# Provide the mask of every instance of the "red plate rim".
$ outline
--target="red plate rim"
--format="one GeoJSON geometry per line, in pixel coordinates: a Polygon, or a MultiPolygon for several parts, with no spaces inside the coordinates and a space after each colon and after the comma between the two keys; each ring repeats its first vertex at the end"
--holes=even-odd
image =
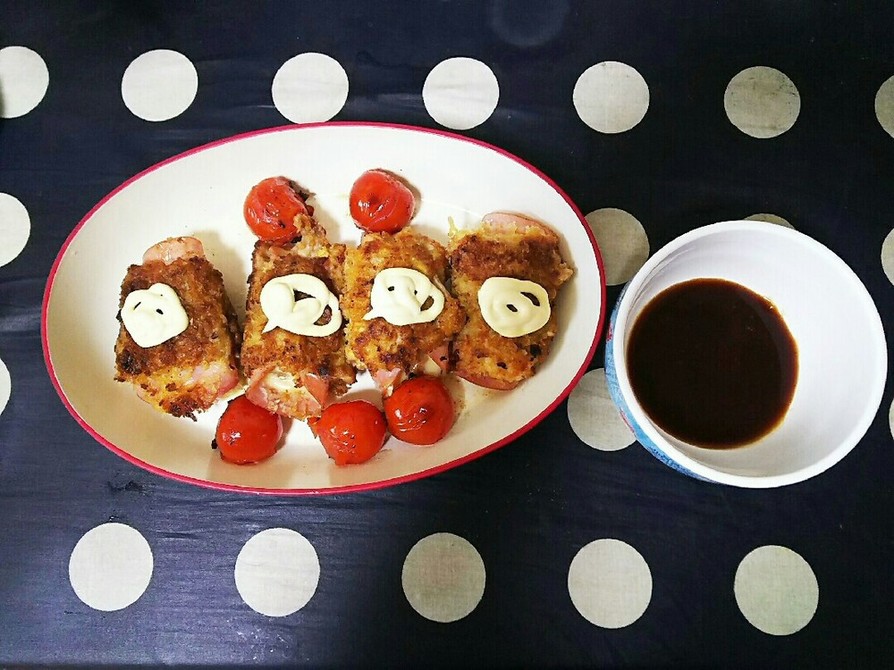
{"type": "Polygon", "coordinates": [[[166,478],[210,489],[235,492],[290,496],[301,495],[323,495],[376,490],[429,477],[452,469],[481,457],[516,439],[533,428],[549,415],[570,393],[587,371],[600,341],[606,313],[606,285],[603,260],[593,233],[581,211],[567,194],[553,179],[531,164],[510,152],[487,142],[444,130],[385,122],[330,121],[313,123],[285,125],[249,131],[209,142],[169,157],[137,173],[112,190],[91,208],[66,238],[51,267],[42,300],[41,315],[41,342],[45,365],[54,388],[67,410],[84,430],[100,443],[125,460],[143,469],[166,478]],[[105,203],[132,183],[167,165],[212,148],[251,137],[280,132],[292,132],[319,127],[373,127],[436,135],[450,139],[474,144],[499,154],[519,164],[540,178],[561,196],[578,218],[589,240],[597,262],[600,280],[600,306],[598,322],[592,341],[582,363],[562,392],[541,412],[515,431],[498,440],[467,455],[428,469],[392,478],[356,484],[321,488],[272,488],[236,485],[209,481],[172,472],[146,462],[130,454],[103,437],[84,420],[68,399],[55,373],[50,354],[47,330],[47,315],[49,302],[58,269],[70,245],[81,229],[105,203]]]}

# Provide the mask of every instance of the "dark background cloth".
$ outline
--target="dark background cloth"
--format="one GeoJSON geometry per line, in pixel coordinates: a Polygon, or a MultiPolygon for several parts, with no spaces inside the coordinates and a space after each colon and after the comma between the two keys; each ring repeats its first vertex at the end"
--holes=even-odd
{"type": "MultiPolygon", "coordinates": [[[[453,1],[373,3],[345,2],[38,2],[7,0],[0,5],[0,46],[26,45],[44,57],[51,75],[47,95],[35,110],[18,119],[0,119],[0,191],[17,196],[30,212],[31,236],[24,251],[0,270],[0,354],[13,380],[11,398],[0,418],[0,664],[83,665],[270,665],[419,667],[616,666],[881,667],[888,662],[894,623],[894,547],[890,381],[875,421],[857,449],[831,470],[807,482],[777,490],[746,490],[700,483],[669,470],[637,445],[612,454],[584,446],[569,426],[565,403],[525,436],[477,461],[427,479],[373,492],[303,498],[225,493],[167,480],[130,465],[91,439],[67,413],[49,381],[40,348],[41,301],[50,268],[65,239],[90,208],[120,183],[164,158],[233,134],[288,123],[271,103],[271,78],[282,63],[303,51],[323,52],[340,62],[350,81],[349,97],[335,120],[388,121],[436,128],[420,97],[426,74],[440,61],[460,54],[486,62],[500,81],[500,102],[489,120],[463,134],[501,146],[543,170],[586,212],[611,205],[635,213],[648,232],[652,250],[695,226],[764,211],[784,214],[794,226],[830,247],[854,269],[873,295],[889,334],[894,323],[894,292],[879,263],[882,242],[894,225],[894,141],[876,121],[872,99],[894,69],[894,7],[889,3],[453,1]],[[288,618],[265,618],[244,605],[233,585],[233,560],[250,536],[270,527],[292,527],[312,542],[323,566],[318,589],[308,605],[288,618]],[[736,605],[731,584],[737,564],[752,548],[772,543],[794,549],[811,565],[819,585],[819,608],[809,625],[792,636],[770,636],[748,625],[736,605]],[[401,590],[401,564],[416,540],[441,530],[458,534],[474,544],[488,569],[485,596],[472,614],[452,624],[437,624],[415,614],[401,590]],[[649,564],[654,585],[650,606],[636,623],[614,631],[591,625],[570,605],[567,566],[582,546],[606,536],[634,545],[649,564]],[[136,603],[116,613],[92,610],[75,597],[66,571],[72,549],[84,532],[111,519],[134,526],[151,542],[155,563],[151,586],[136,603]],[[159,47],[187,54],[199,73],[199,93],[185,113],[165,123],[151,124],[129,113],[121,99],[121,75],[136,55],[159,47]],[[758,141],[733,128],[723,110],[723,91],[734,74],[751,65],[775,66],[796,82],[802,110],[794,128],[776,139],[758,141]],[[649,112],[635,130],[603,135],[582,124],[570,100],[575,81],[586,68],[609,59],[635,66],[650,86],[649,112]]],[[[601,344],[590,368],[604,365],[601,344]]],[[[610,305],[622,287],[609,287],[610,305]]]]}

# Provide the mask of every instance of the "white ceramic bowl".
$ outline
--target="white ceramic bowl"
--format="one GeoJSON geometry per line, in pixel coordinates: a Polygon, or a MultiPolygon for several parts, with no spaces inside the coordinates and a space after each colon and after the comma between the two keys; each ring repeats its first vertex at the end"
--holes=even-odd
{"type": "Polygon", "coordinates": [[[838,462],[860,441],[879,409],[887,374],[887,350],[883,327],[875,305],[861,281],[839,257],[812,238],[791,229],[761,222],[731,221],[701,227],[677,238],[654,254],[626,286],[614,309],[607,332],[606,371],[612,397],[639,441],[661,461],[689,476],[742,487],[763,488],[793,484],[819,474],[838,462]],[[702,448],[681,441],[658,428],[635,399],[626,368],[626,350],[632,326],[644,306],[661,291],[674,284],[699,277],[728,279],[750,289],[774,302],[798,345],[799,374],[793,400],[781,424],[761,439],[744,447],[722,450],[702,448]]]}
{"type": "MultiPolygon", "coordinates": [[[[583,216],[555,183],[526,162],[496,147],[446,132],[382,124],[330,123],[277,128],[219,141],[161,163],[132,178],[101,201],[75,228],[55,262],[45,292],[42,331],[47,370],[61,398],[76,420],[101,443],[128,460],[157,473],[205,486],[273,493],[323,493],[381,487],[449,469],[503,445],[527,431],[556,407],[586,370],[600,338],[604,314],[605,284],[599,252],[583,216]],[[563,255],[575,269],[575,276],[561,291],[557,305],[560,330],[549,358],[534,377],[512,392],[490,392],[459,384],[465,410],[447,438],[429,448],[413,447],[392,438],[375,458],[364,464],[340,468],[334,465],[304,422],[290,422],[284,446],[272,459],[250,467],[224,463],[210,446],[223,402],[194,422],[163,415],[138,399],[130,387],[113,381],[119,289],[129,263],[139,263],[145,249],[167,236],[192,235],[200,238],[212,263],[222,272],[233,305],[242,312],[254,238],[243,220],[242,204],[250,188],[266,176],[285,175],[310,191],[315,213],[333,240],[353,245],[360,237],[348,211],[348,194],[353,181],[366,169],[380,167],[399,174],[418,191],[419,205],[412,226],[444,242],[450,218],[458,226],[475,226],[487,212],[504,209],[520,212],[549,223],[561,235],[563,255]]],[[[353,396],[376,397],[370,377],[363,374],[351,391],[353,396]]]]}

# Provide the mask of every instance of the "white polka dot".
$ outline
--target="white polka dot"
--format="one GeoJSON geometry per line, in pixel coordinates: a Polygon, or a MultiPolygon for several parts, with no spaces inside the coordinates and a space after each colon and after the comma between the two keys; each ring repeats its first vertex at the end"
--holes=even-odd
{"type": "Polygon", "coordinates": [[[25,46],[8,46],[0,50],[0,117],[9,119],[23,116],[32,110],[44,99],[49,83],[49,73],[45,62],[40,55],[25,46]]]}
{"type": "Polygon", "coordinates": [[[592,542],[582,548],[573,559],[568,574],[568,588],[571,599],[578,612],[590,623],[605,628],[616,629],[630,625],[639,619],[648,607],[652,593],[652,579],[650,569],[641,555],[630,545],[616,539],[601,539],[592,542]]]}
{"type": "Polygon", "coordinates": [[[415,611],[425,618],[436,622],[447,623],[461,619],[473,611],[482,598],[485,587],[485,566],[477,550],[465,539],[450,533],[437,533],[424,538],[415,544],[406,557],[402,572],[402,587],[408,601],[415,611]]]}
{"type": "Polygon", "coordinates": [[[287,528],[273,528],[259,532],[246,542],[236,559],[234,574],[236,587],[244,602],[255,611],[270,617],[280,617],[289,615],[304,607],[315,593],[320,575],[320,566],[315,549],[301,534],[287,528]]]}
{"type": "Polygon", "coordinates": [[[309,52],[295,56],[284,63],[275,74],[272,85],[272,94],[273,102],[279,112],[289,120],[295,123],[307,123],[328,121],[342,109],[347,99],[349,90],[349,81],[345,71],[338,61],[322,53],[309,52]]]}
{"type": "Polygon", "coordinates": [[[893,401],[889,411],[889,428],[893,438],[894,436],[894,403],[893,401]]]}
{"type": "Polygon", "coordinates": [[[626,64],[612,61],[605,61],[592,66],[583,72],[576,82],[573,92],[573,104],[581,120],[590,127],[602,133],[620,133],[630,130],[642,121],[648,109],[649,103],[649,91],[647,83],[637,70],[626,64]]]}
{"type": "Polygon", "coordinates": [[[422,91],[423,101],[427,111],[436,122],[448,128],[459,130],[467,130],[483,123],[491,116],[497,105],[499,98],[499,84],[493,72],[486,64],[474,59],[462,57],[456,57],[442,61],[431,70],[425,80],[422,91]]]}
{"type": "Polygon", "coordinates": [[[758,213],[745,217],[747,220],[765,222],[793,229],[794,227],[791,223],[782,217],[771,213],[758,213]]]}
{"type": "Polygon", "coordinates": [[[594,234],[604,262],[607,285],[620,285],[630,280],[648,258],[650,249],[648,237],[641,223],[626,211],[614,208],[603,208],[587,214],[585,218],[594,234]]]}
{"type": "Polygon", "coordinates": [[[785,547],[770,545],[757,548],[747,555],[739,565],[735,576],[734,587],[735,598],[742,613],[752,625],[763,632],[773,635],[789,635],[798,631],[808,624],[815,614],[818,604],[819,590],[816,578],[810,566],[800,555],[785,547]]]}
{"type": "Polygon", "coordinates": [[[11,377],[5,364],[0,358],[0,415],[4,410],[10,397],[11,391],[11,377]]]}
{"type": "Polygon", "coordinates": [[[891,283],[894,284],[894,229],[892,229],[884,239],[881,250],[881,261],[883,270],[891,283]]]}
{"type": "Polygon", "coordinates": [[[13,196],[5,193],[0,193],[0,266],[6,265],[17,257],[24,248],[30,236],[30,218],[27,210],[21,202],[13,196]]]}
{"type": "Polygon", "coordinates": [[[635,441],[634,434],[624,421],[613,402],[607,386],[605,371],[603,367],[586,373],[570,394],[567,407],[569,421],[572,429],[581,440],[591,447],[604,451],[615,451],[625,448],[635,441]]]}
{"type": "Polygon", "coordinates": [[[153,558],[151,548],[143,536],[130,526],[119,523],[106,523],[92,529],[82,536],[71,553],[69,564],[69,578],[76,595],[88,606],[101,611],[116,611],[131,605],[142,596],[149,584],[153,570],[153,558]]]}
{"type": "Polygon", "coordinates": [[[731,79],[724,93],[724,107],[729,120],[740,130],[747,135],[761,139],[772,138],[780,135],[789,130],[797,120],[800,109],[800,95],[793,82],[783,73],[771,67],[755,66],[741,71],[731,79]]]}
{"type": "Polygon", "coordinates": [[[878,90],[876,95],[874,104],[876,117],[884,130],[894,138],[894,75],[883,83],[878,90]]]}
{"type": "Polygon", "coordinates": [[[169,120],[183,113],[194,101],[198,88],[198,77],[195,67],[187,57],[176,51],[160,49],[146,52],[132,61],[126,69],[121,82],[121,92],[125,105],[134,115],[147,121],[157,122],[169,120]]]}

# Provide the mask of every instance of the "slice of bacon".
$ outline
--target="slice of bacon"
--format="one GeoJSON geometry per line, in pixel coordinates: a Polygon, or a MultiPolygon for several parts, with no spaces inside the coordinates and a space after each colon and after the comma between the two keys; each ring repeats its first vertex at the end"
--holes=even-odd
{"type": "Polygon", "coordinates": [[[487,376],[470,374],[464,374],[458,371],[456,375],[469,382],[478,386],[494,390],[506,391],[511,390],[517,387],[520,382],[508,382],[487,376]]]}
{"type": "Polygon", "coordinates": [[[443,374],[449,371],[449,343],[445,343],[428,353],[428,356],[440,369],[443,374]]]}
{"type": "Polygon", "coordinates": [[[486,227],[496,231],[513,232],[517,231],[522,233],[532,229],[548,234],[551,238],[557,238],[557,233],[544,223],[521,214],[501,211],[497,211],[485,215],[482,219],[482,227],[486,227]]]}
{"type": "Polygon", "coordinates": [[[312,373],[301,373],[298,380],[285,378],[272,371],[272,365],[256,371],[249,380],[245,395],[250,401],[273,412],[286,416],[297,417],[309,417],[318,416],[321,412],[332,400],[329,381],[312,373]],[[290,383],[293,387],[287,390],[282,387],[290,383]]]}
{"type": "Polygon", "coordinates": [[[199,239],[192,237],[174,237],[162,241],[147,249],[143,256],[143,263],[156,261],[160,261],[168,265],[176,259],[194,257],[205,258],[204,247],[199,239]]]}
{"type": "MultiPolygon", "coordinates": [[[[434,376],[445,373],[449,370],[449,344],[445,343],[427,354],[423,359],[417,363],[410,374],[426,374],[434,376]]],[[[393,368],[388,370],[379,370],[372,375],[375,383],[386,397],[401,383],[407,378],[402,369],[398,368],[393,368]]]]}
{"type": "Polygon", "coordinates": [[[373,374],[373,380],[385,396],[390,395],[392,391],[404,378],[403,371],[399,368],[395,368],[388,370],[382,370],[378,371],[373,374]]]}
{"type": "Polygon", "coordinates": [[[191,380],[194,384],[202,386],[209,389],[217,389],[216,397],[221,398],[235,388],[239,382],[239,376],[238,371],[220,362],[207,366],[199,366],[193,372],[191,380]]]}
{"type": "Polygon", "coordinates": [[[301,384],[313,397],[317,401],[321,408],[325,408],[331,401],[330,385],[329,381],[315,374],[304,372],[300,376],[301,384]]]}

